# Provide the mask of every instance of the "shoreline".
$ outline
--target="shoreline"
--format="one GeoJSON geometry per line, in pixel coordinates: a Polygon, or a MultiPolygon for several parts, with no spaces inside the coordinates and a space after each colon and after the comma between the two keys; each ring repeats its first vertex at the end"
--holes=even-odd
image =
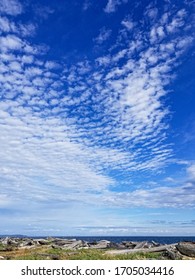
{"type": "Polygon", "coordinates": [[[195,242],[190,241],[186,241],[169,244],[164,244],[153,241],[123,241],[118,243],[107,240],[96,240],[89,242],[85,240],[78,239],[58,238],[54,237],[40,238],[18,237],[6,237],[4,238],[0,237],[0,255],[1,259],[13,259],[17,255],[22,255],[22,252],[27,255],[32,255],[37,256],[37,254],[44,254],[48,257],[54,258],[54,253],[56,253],[55,258],[58,259],[72,255],[80,254],[82,252],[89,252],[93,255],[95,251],[97,255],[101,253],[103,256],[112,258],[119,255],[126,255],[126,257],[130,255],[143,254],[147,255],[149,257],[152,253],[158,257],[162,257],[166,259],[182,259],[186,257],[190,257],[195,258],[195,242]]]}

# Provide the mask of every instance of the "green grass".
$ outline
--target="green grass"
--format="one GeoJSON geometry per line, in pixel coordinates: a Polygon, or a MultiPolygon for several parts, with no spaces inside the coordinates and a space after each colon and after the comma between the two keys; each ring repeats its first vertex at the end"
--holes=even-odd
{"type": "Polygon", "coordinates": [[[4,256],[6,259],[17,260],[46,260],[50,259],[69,260],[139,260],[154,259],[158,260],[163,258],[161,253],[140,253],[128,254],[114,255],[106,254],[106,250],[94,249],[69,250],[63,249],[43,247],[28,249],[20,250],[4,251],[5,246],[1,246],[0,249],[0,255],[4,256]]]}
{"type": "Polygon", "coordinates": [[[130,260],[143,259],[159,259],[163,256],[159,253],[143,253],[127,254],[115,255],[115,256],[107,254],[104,250],[90,249],[85,249],[74,251],[68,250],[50,249],[46,252],[49,254],[59,255],[61,259],[76,260],[127,260],[132,259],[130,260]]]}
{"type": "Polygon", "coordinates": [[[0,251],[3,251],[8,247],[2,244],[0,244],[0,251]]]}
{"type": "Polygon", "coordinates": [[[46,260],[46,258],[44,257],[38,256],[40,255],[32,254],[34,255],[28,254],[30,255],[20,256],[14,257],[9,259],[14,260],[46,260]]]}

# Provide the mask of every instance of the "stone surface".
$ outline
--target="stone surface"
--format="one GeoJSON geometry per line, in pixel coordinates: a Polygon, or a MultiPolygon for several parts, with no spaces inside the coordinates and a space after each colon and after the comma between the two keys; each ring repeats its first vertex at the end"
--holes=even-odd
{"type": "Polygon", "coordinates": [[[175,244],[163,245],[157,247],[149,248],[127,249],[119,250],[113,250],[107,251],[107,254],[115,255],[122,254],[129,254],[140,253],[144,253],[161,252],[166,251],[168,249],[173,250],[177,247],[174,247],[178,244],[173,243],[175,244]]]}
{"type": "Polygon", "coordinates": [[[122,244],[123,246],[124,244],[125,248],[131,249],[135,248],[136,244],[130,241],[123,241],[122,244]]]}
{"type": "Polygon", "coordinates": [[[190,257],[195,257],[195,242],[180,242],[176,247],[177,249],[180,253],[190,257]]]}
{"type": "Polygon", "coordinates": [[[45,239],[37,239],[33,241],[38,245],[48,245],[49,244],[49,240],[45,239]]]}
{"type": "Polygon", "coordinates": [[[82,240],[77,240],[79,241],[73,241],[72,243],[66,244],[62,247],[64,248],[69,249],[77,249],[83,246],[83,244],[84,244],[82,240]]]}
{"type": "Polygon", "coordinates": [[[104,240],[102,240],[98,242],[96,243],[98,244],[90,245],[90,248],[99,249],[105,249],[110,247],[110,241],[104,240]]]}
{"type": "Polygon", "coordinates": [[[148,248],[148,242],[146,241],[142,241],[144,242],[139,242],[134,248],[134,249],[147,248],[148,248]]]}

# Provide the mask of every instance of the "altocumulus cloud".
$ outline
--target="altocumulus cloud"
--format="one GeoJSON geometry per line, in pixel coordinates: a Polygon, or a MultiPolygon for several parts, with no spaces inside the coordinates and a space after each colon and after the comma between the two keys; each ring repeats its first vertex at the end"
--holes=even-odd
{"type": "MultiPolygon", "coordinates": [[[[136,189],[131,182],[137,172],[155,172],[166,166],[171,162],[173,155],[172,145],[167,140],[169,110],[164,101],[167,94],[166,86],[174,79],[173,66],[179,63],[182,56],[192,44],[193,39],[190,33],[192,26],[185,9],[163,12],[155,22],[158,12],[154,7],[148,6],[141,25],[129,14],[122,19],[112,48],[90,60],[86,58],[72,65],[68,65],[59,60],[54,61],[46,59],[49,47],[32,43],[28,36],[36,36],[37,25],[30,23],[18,24],[14,17],[25,11],[17,0],[8,1],[2,0],[0,6],[1,15],[0,20],[0,88],[1,92],[0,109],[0,160],[1,188],[0,205],[19,209],[23,200],[40,204],[52,202],[56,205],[70,202],[107,207],[147,207],[151,208],[168,207],[194,207],[195,203],[194,193],[187,180],[181,185],[172,187],[162,186],[136,189]],[[129,181],[128,191],[115,191],[116,186],[126,180],[129,181]],[[147,22],[151,22],[146,31],[144,27],[147,22]],[[181,28],[187,30],[184,34],[180,32],[181,28]]],[[[111,30],[104,26],[97,37],[91,39],[96,44],[102,44],[110,38],[111,30]]],[[[109,0],[104,11],[110,13],[115,12],[118,6],[127,2],[109,0]]],[[[187,168],[189,181],[193,177],[194,165],[187,168]]]]}

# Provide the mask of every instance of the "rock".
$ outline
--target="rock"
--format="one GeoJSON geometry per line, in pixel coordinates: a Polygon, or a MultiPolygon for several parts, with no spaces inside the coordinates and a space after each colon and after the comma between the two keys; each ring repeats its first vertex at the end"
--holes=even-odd
{"type": "Polygon", "coordinates": [[[110,248],[110,244],[111,242],[106,240],[102,240],[100,241],[96,244],[92,245],[90,243],[90,248],[95,249],[103,249],[110,248]]]}
{"type": "Polygon", "coordinates": [[[0,256],[0,260],[6,259],[2,256],[0,256]]]}
{"type": "Polygon", "coordinates": [[[175,249],[175,246],[178,244],[176,243],[174,244],[164,245],[158,246],[160,247],[146,248],[133,249],[117,250],[112,250],[105,252],[108,254],[114,255],[123,254],[127,254],[138,253],[142,252],[143,253],[160,252],[166,251],[168,249],[175,249]]]}
{"type": "Polygon", "coordinates": [[[6,238],[2,239],[1,242],[2,245],[8,245],[9,239],[7,236],[6,238]]]}
{"type": "Polygon", "coordinates": [[[33,239],[23,239],[23,241],[17,245],[19,246],[17,247],[23,247],[21,248],[27,247],[31,247],[36,245],[36,242],[33,241],[33,239]]]}
{"type": "Polygon", "coordinates": [[[125,246],[119,243],[110,242],[109,247],[111,249],[125,249],[125,246]]]}
{"type": "Polygon", "coordinates": [[[8,237],[4,238],[1,242],[2,245],[16,245],[17,243],[15,240],[8,237]]]}
{"type": "Polygon", "coordinates": [[[57,240],[53,242],[55,243],[51,245],[52,248],[63,249],[78,249],[84,246],[85,248],[86,244],[84,241],[80,240],[73,239],[71,240],[57,240]]]}
{"type": "Polygon", "coordinates": [[[142,241],[144,242],[140,242],[133,248],[135,249],[148,248],[148,246],[146,245],[148,245],[147,241],[142,241]]]}
{"type": "Polygon", "coordinates": [[[36,243],[38,245],[48,245],[50,243],[49,240],[43,239],[37,239],[33,241],[35,242],[33,243],[36,243]]]}
{"type": "Polygon", "coordinates": [[[30,240],[31,241],[26,241],[24,244],[24,246],[32,246],[36,244],[34,242],[30,240]]]}
{"type": "Polygon", "coordinates": [[[134,249],[147,248],[152,247],[152,243],[149,244],[147,241],[139,242],[128,241],[124,241],[123,240],[122,245],[126,246],[124,247],[130,249],[134,249]]]}
{"type": "Polygon", "coordinates": [[[85,243],[81,240],[77,240],[79,241],[73,241],[72,243],[66,244],[62,247],[64,248],[69,249],[77,249],[83,246],[84,244],[85,243]]]}
{"type": "Polygon", "coordinates": [[[186,241],[184,242],[179,242],[179,243],[176,247],[177,249],[180,253],[190,257],[195,257],[195,242],[186,241]]]}
{"type": "Polygon", "coordinates": [[[56,245],[61,246],[69,245],[77,241],[76,239],[54,239],[52,243],[56,245]]]}
{"type": "Polygon", "coordinates": [[[131,249],[135,248],[136,244],[130,241],[124,241],[123,240],[122,245],[126,247],[125,248],[131,249]]]}
{"type": "Polygon", "coordinates": [[[167,258],[173,260],[177,260],[182,259],[182,258],[179,252],[175,249],[166,249],[166,250],[163,255],[167,258]]]}

